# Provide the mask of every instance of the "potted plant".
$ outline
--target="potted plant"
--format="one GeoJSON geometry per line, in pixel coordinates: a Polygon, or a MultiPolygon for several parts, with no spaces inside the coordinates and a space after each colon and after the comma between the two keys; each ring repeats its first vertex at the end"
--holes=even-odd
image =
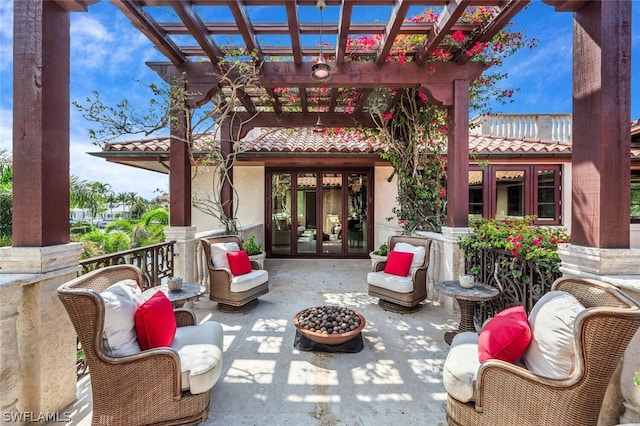
{"type": "Polygon", "coordinates": [[[372,263],[372,269],[374,268],[376,263],[381,261],[385,261],[387,260],[388,252],[388,247],[386,243],[382,243],[377,250],[370,252],[369,255],[371,259],[372,263]]]}
{"type": "Polygon", "coordinates": [[[246,240],[242,244],[242,248],[246,251],[248,255],[250,260],[255,261],[259,263],[261,270],[263,267],[263,262],[266,257],[266,253],[262,251],[262,247],[261,243],[255,242],[255,235],[249,235],[246,240]]]}

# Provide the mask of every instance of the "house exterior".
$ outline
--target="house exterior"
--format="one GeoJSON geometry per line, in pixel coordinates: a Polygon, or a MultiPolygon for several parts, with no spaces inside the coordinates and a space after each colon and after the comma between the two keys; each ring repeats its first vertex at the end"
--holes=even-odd
{"type": "MultiPolygon", "coordinates": [[[[381,147],[357,140],[343,138],[337,133],[315,132],[310,128],[277,128],[273,129],[254,129],[242,141],[233,171],[234,186],[238,194],[238,219],[240,226],[263,225],[264,235],[260,236],[269,257],[365,257],[399,229],[392,210],[396,205],[397,185],[389,162],[380,158],[381,147]]],[[[570,114],[502,114],[476,117],[471,121],[469,177],[469,217],[497,218],[535,216],[539,225],[564,226],[570,233],[571,203],[571,157],[572,122],[570,114]]],[[[101,153],[93,153],[112,161],[165,173],[169,171],[161,164],[170,162],[168,137],[108,144],[101,153]]],[[[640,119],[632,123],[632,195],[633,212],[631,231],[632,247],[640,247],[640,119]]],[[[199,164],[193,168],[193,195],[196,200],[212,191],[214,178],[210,166],[199,164]]],[[[214,218],[193,207],[192,222],[199,232],[223,227],[214,218]]]]}

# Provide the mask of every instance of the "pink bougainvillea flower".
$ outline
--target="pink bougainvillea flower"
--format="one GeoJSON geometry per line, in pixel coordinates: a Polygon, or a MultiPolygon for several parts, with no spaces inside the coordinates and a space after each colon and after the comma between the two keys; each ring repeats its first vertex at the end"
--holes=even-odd
{"type": "Polygon", "coordinates": [[[464,34],[459,30],[458,30],[454,32],[452,36],[455,41],[459,42],[463,42],[465,38],[464,34]]]}
{"type": "Polygon", "coordinates": [[[418,97],[423,101],[427,101],[427,95],[422,92],[418,92],[418,97]]]}
{"type": "Polygon", "coordinates": [[[384,114],[383,117],[386,120],[390,120],[392,118],[393,114],[392,112],[388,112],[384,114]]]}
{"type": "Polygon", "coordinates": [[[442,198],[446,197],[446,189],[443,188],[442,190],[441,188],[440,195],[442,198]]]}

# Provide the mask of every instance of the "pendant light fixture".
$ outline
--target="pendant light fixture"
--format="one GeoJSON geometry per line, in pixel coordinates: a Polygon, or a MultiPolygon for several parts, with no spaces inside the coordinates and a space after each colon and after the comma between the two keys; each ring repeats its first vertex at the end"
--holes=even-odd
{"type": "Polygon", "coordinates": [[[320,54],[317,62],[312,67],[311,78],[315,81],[319,82],[323,82],[327,81],[331,79],[331,69],[329,65],[324,61],[323,52],[323,44],[322,40],[323,28],[323,17],[322,13],[326,5],[326,0],[316,0],[316,7],[320,12],[320,54]]]}
{"type": "Polygon", "coordinates": [[[322,132],[325,130],[325,126],[324,125],[321,121],[320,115],[318,115],[318,118],[316,124],[314,124],[313,128],[313,132],[318,133],[322,132]]]}

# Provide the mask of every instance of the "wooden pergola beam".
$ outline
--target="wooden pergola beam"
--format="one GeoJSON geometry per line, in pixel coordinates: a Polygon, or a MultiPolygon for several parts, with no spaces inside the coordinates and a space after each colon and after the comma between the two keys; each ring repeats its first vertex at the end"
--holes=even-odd
{"type": "Polygon", "coordinates": [[[186,56],[167,35],[167,33],[141,8],[132,0],[111,0],[112,4],[124,13],[131,21],[154,45],[160,52],[170,60],[173,65],[180,65],[186,61],[186,56]]]}
{"type": "Polygon", "coordinates": [[[221,58],[225,56],[224,53],[211,38],[206,35],[206,29],[198,14],[194,11],[193,6],[186,0],[176,0],[170,4],[189,30],[211,62],[215,64],[219,62],[221,58]]]}

